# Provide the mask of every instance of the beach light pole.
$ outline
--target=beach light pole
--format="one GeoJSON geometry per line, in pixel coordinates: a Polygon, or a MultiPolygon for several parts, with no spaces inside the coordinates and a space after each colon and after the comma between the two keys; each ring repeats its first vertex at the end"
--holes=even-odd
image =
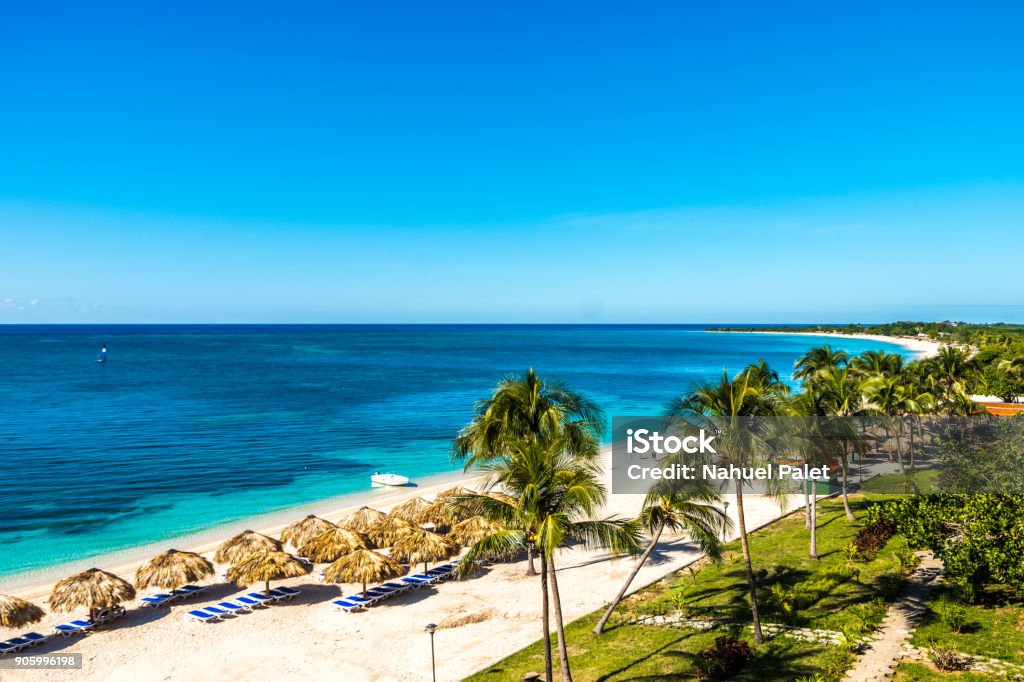
{"type": "Polygon", "coordinates": [[[436,682],[435,650],[434,649],[434,634],[437,628],[437,625],[433,623],[428,623],[425,628],[430,635],[431,651],[431,658],[432,678],[433,682],[436,682]]]}
{"type": "MultiPolygon", "coordinates": [[[[728,508],[730,503],[727,501],[723,501],[723,512],[727,520],[728,517],[728,508]]],[[[723,524],[722,536],[722,540],[726,541],[727,525],[723,524]]]]}

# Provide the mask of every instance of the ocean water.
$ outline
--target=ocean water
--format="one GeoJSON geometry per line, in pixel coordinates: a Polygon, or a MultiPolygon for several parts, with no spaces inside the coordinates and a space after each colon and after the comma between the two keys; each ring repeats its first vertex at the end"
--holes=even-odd
{"type": "MultiPolygon", "coordinates": [[[[503,375],[533,367],[544,377],[558,378],[597,401],[609,415],[660,413],[668,401],[696,381],[735,371],[762,357],[786,375],[799,355],[825,339],[771,334],[711,334],[699,326],[167,326],[0,326],[0,548],[0,584],[11,583],[45,567],[199,532],[243,518],[366,490],[373,471],[392,471],[416,478],[459,470],[448,459],[451,437],[472,417],[473,407],[503,375]],[[103,344],[110,350],[108,363],[95,362],[103,344]]],[[[865,340],[831,339],[829,343],[854,353],[873,348],[908,353],[898,346],[865,340]]]]}

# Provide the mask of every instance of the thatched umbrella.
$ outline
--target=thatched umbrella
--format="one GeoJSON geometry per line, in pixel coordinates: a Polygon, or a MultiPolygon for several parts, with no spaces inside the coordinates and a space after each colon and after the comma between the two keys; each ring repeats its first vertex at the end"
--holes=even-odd
{"type": "Polygon", "coordinates": [[[386,514],[380,511],[365,506],[341,520],[338,524],[341,527],[361,533],[366,533],[372,526],[386,518],[386,514]]]}
{"type": "Polygon", "coordinates": [[[335,524],[311,514],[303,519],[290,525],[281,532],[280,537],[281,541],[289,543],[294,547],[297,548],[323,533],[331,529],[336,528],[335,524]]]}
{"type": "Polygon", "coordinates": [[[361,583],[363,594],[365,598],[367,582],[380,582],[401,575],[405,570],[402,565],[381,553],[366,549],[359,549],[339,559],[326,568],[324,572],[324,581],[339,583],[361,583]]]}
{"type": "Polygon", "coordinates": [[[154,557],[145,563],[137,570],[135,578],[135,588],[144,589],[148,587],[169,589],[173,590],[184,585],[200,580],[214,574],[214,568],[211,562],[201,555],[191,552],[171,549],[154,557]]]}
{"type": "Polygon", "coordinates": [[[393,508],[390,512],[389,516],[400,518],[411,523],[416,523],[416,517],[424,509],[430,505],[429,501],[422,497],[416,497],[393,508]]]}
{"type": "Polygon", "coordinates": [[[214,555],[214,562],[225,564],[235,564],[252,554],[265,551],[282,551],[282,543],[274,538],[249,530],[245,530],[221,544],[214,555]]]}
{"type": "Polygon", "coordinates": [[[88,608],[90,618],[94,617],[96,611],[113,607],[124,601],[132,600],[135,596],[135,590],[130,583],[117,576],[99,569],[94,568],[61,580],[54,587],[48,599],[49,606],[55,611],[67,612],[79,607],[88,608]]]}
{"type": "Polygon", "coordinates": [[[463,486],[457,486],[441,492],[435,496],[435,501],[439,500],[448,499],[458,496],[467,496],[477,494],[473,491],[463,486]]]}
{"type": "Polygon", "coordinates": [[[399,540],[414,531],[418,529],[418,527],[400,518],[396,517],[388,516],[370,528],[365,534],[378,546],[383,547],[392,545],[399,540]]]}
{"type": "Polygon", "coordinates": [[[419,512],[416,517],[416,522],[422,524],[430,523],[437,527],[450,526],[463,520],[470,516],[469,510],[455,500],[453,495],[439,496],[428,506],[419,512]]]}
{"type": "Polygon", "coordinates": [[[394,559],[411,564],[424,562],[424,571],[427,571],[427,562],[446,559],[456,554],[459,550],[459,545],[451,539],[425,529],[417,529],[400,539],[391,549],[390,556],[394,559]]]}
{"type": "Polygon", "coordinates": [[[45,614],[42,608],[28,601],[14,596],[0,595],[0,627],[7,628],[20,628],[38,622],[45,614]]]}
{"type": "Polygon", "coordinates": [[[447,536],[454,541],[462,545],[467,546],[472,545],[502,528],[497,524],[480,515],[476,515],[454,525],[449,532],[447,536]]]}
{"type": "Polygon", "coordinates": [[[228,580],[240,586],[247,586],[257,583],[263,582],[268,596],[270,596],[270,581],[296,577],[307,574],[309,570],[308,566],[292,555],[282,551],[262,551],[250,555],[236,565],[230,568],[227,573],[228,580]]]}
{"type": "Polygon", "coordinates": [[[307,558],[314,563],[325,563],[332,562],[358,549],[365,549],[370,547],[370,543],[364,535],[347,529],[335,526],[305,543],[298,550],[299,554],[307,558]]]}

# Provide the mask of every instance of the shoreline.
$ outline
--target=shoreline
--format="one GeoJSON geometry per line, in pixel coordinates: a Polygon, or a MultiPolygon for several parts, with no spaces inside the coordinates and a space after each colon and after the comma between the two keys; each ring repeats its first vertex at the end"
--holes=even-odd
{"type": "Polygon", "coordinates": [[[809,336],[816,336],[834,338],[848,338],[883,342],[901,346],[917,355],[912,360],[928,359],[937,356],[940,348],[945,344],[929,339],[858,333],[849,333],[818,331],[800,332],[761,330],[727,330],[707,329],[709,333],[769,334],[778,335],[809,336]]]}
{"type": "Polygon", "coordinates": [[[335,523],[349,513],[364,505],[386,511],[411,498],[424,496],[429,498],[453,486],[470,487],[481,484],[488,474],[457,472],[449,472],[425,477],[420,484],[399,488],[382,488],[350,493],[293,507],[248,517],[199,532],[135,546],[114,552],[0,577],[0,592],[34,601],[44,599],[58,580],[92,567],[98,567],[133,582],[135,573],[139,566],[157,554],[171,548],[205,554],[213,553],[221,543],[234,535],[247,529],[276,537],[285,527],[311,513],[335,523]]]}

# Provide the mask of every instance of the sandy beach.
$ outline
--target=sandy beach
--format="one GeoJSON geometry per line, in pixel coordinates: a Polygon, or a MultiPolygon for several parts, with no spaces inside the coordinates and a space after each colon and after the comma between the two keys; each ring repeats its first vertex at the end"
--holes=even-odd
{"type": "Polygon", "coordinates": [[[916,354],[915,359],[923,359],[937,356],[943,344],[930,339],[855,333],[823,332],[790,332],[768,331],[708,330],[715,333],[773,334],[828,337],[832,338],[841,337],[877,341],[899,345],[916,354]]]}
{"type": "MultiPolygon", "coordinates": [[[[58,680],[158,680],[175,679],[278,680],[316,677],[351,680],[430,680],[430,640],[423,627],[432,622],[440,626],[435,636],[438,680],[459,680],[538,639],[540,627],[539,579],[525,575],[525,561],[492,565],[470,579],[410,591],[359,614],[343,614],[330,607],[331,599],[357,591],[357,586],[321,584],[311,575],[279,582],[303,591],[293,602],[209,624],[192,623],[186,617],[187,610],[214,603],[242,591],[232,585],[216,582],[202,595],[169,608],[143,609],[128,603],[128,616],[85,637],[57,638],[35,649],[34,653],[82,652],[84,659],[83,671],[5,671],[5,679],[58,680]]],[[[565,619],[570,621],[604,605],[614,594],[632,565],[632,559],[614,559],[603,552],[572,549],[562,552],[557,559],[565,619]]],[[[699,552],[682,537],[667,537],[633,584],[635,590],[699,558],[699,552]]],[[[778,503],[763,497],[745,497],[749,529],[757,528],[783,515],[778,503]]],[[[605,515],[633,516],[639,511],[642,495],[610,495],[605,515]]],[[[373,506],[384,510],[418,494],[429,499],[453,484],[449,483],[400,491],[373,506]]],[[[44,633],[70,617],[50,614],[33,629],[44,633]]],[[[135,566],[105,567],[131,580],[135,566]]],[[[19,592],[40,600],[47,587],[37,586],[19,592]]],[[[335,522],[348,510],[338,509],[321,515],[335,522]]],[[[481,477],[465,477],[460,484],[480,486],[481,477]]],[[[210,556],[217,543],[195,548],[210,556]]],[[[800,502],[794,499],[783,502],[792,511],[800,502]]],[[[261,529],[275,535],[281,527],[261,529]]],[[[610,465],[607,451],[601,457],[610,465]]]]}

